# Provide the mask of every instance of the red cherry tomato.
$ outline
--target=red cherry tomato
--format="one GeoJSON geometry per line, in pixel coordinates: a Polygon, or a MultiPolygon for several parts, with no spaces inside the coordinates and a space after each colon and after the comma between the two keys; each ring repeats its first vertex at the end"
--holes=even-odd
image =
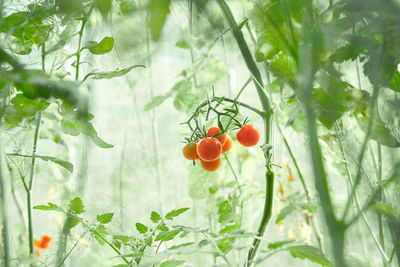
{"type": "Polygon", "coordinates": [[[219,158],[213,161],[206,161],[200,160],[202,168],[207,171],[211,172],[216,171],[219,167],[221,163],[221,158],[219,158]]]}
{"type": "Polygon", "coordinates": [[[222,147],[222,153],[226,153],[227,152],[231,149],[232,145],[232,139],[228,134],[226,140],[226,141],[224,145],[222,147]]]}
{"type": "Polygon", "coordinates": [[[186,159],[190,160],[194,160],[199,159],[199,155],[198,157],[196,149],[197,145],[194,143],[188,143],[183,149],[183,154],[186,159]]]}
{"type": "MultiPolygon", "coordinates": [[[[213,126],[215,127],[210,127],[207,131],[207,135],[208,137],[212,137],[213,136],[221,133],[221,130],[217,127],[213,126]]],[[[216,136],[215,138],[219,141],[220,141],[222,145],[224,145],[226,141],[227,135],[225,132],[223,135],[216,136]]]]}
{"type": "Polygon", "coordinates": [[[205,138],[200,140],[200,141],[197,145],[197,153],[200,159],[204,161],[213,161],[220,157],[222,151],[222,147],[221,143],[215,138],[207,137],[205,138]]]}
{"type": "Polygon", "coordinates": [[[257,144],[260,138],[260,134],[259,132],[253,124],[244,124],[239,130],[236,135],[238,142],[244,146],[247,147],[253,146],[257,144]]]}

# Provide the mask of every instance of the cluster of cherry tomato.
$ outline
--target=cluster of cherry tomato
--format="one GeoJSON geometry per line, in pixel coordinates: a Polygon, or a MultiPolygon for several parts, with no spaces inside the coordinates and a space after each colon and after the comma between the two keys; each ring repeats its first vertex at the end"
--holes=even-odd
{"type": "MultiPolygon", "coordinates": [[[[228,152],[232,146],[232,138],[225,133],[222,134],[221,130],[217,127],[209,127],[206,134],[208,136],[202,139],[198,139],[193,142],[187,144],[183,149],[183,154],[186,159],[191,160],[200,160],[200,164],[204,170],[212,172],[217,170],[221,163],[221,154],[228,152]]],[[[258,142],[260,138],[259,131],[251,124],[244,124],[238,131],[236,135],[238,142],[245,147],[255,146],[258,142]]]]}

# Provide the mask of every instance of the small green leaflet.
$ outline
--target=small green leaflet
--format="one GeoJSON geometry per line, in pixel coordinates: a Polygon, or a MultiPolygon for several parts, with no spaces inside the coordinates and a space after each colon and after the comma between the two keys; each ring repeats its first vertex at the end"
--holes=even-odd
{"type": "Polygon", "coordinates": [[[89,78],[90,77],[93,79],[111,79],[116,77],[120,77],[125,75],[135,68],[145,68],[145,66],[143,65],[133,65],[129,67],[122,69],[118,69],[111,71],[95,72],[91,72],[86,75],[82,81],[83,82],[89,78]]]}
{"type": "Polygon", "coordinates": [[[182,265],[185,261],[181,260],[168,260],[161,263],[160,267],[173,267],[182,265]]]}
{"type": "Polygon", "coordinates": [[[71,230],[74,227],[80,222],[78,218],[74,217],[69,217],[66,219],[66,223],[65,223],[71,230]]]}
{"type": "Polygon", "coordinates": [[[167,99],[171,96],[167,94],[168,95],[161,95],[152,97],[150,101],[144,106],[144,111],[148,111],[154,108],[159,106],[160,105],[167,99]]]}
{"type": "Polygon", "coordinates": [[[49,202],[48,205],[49,206],[43,205],[38,205],[33,207],[33,209],[44,210],[52,210],[62,212],[64,212],[64,210],[60,207],[59,206],[49,202]]]}
{"type": "Polygon", "coordinates": [[[268,248],[273,249],[275,249],[283,246],[287,244],[295,242],[292,240],[288,240],[286,241],[282,241],[271,243],[268,245],[268,248]]]}
{"type": "Polygon", "coordinates": [[[329,267],[333,266],[331,262],[326,258],[318,248],[310,246],[295,246],[288,248],[293,258],[307,259],[323,266],[329,267]]]}
{"type": "Polygon", "coordinates": [[[172,220],[173,218],[178,216],[188,210],[190,209],[188,208],[183,208],[179,209],[175,209],[169,212],[165,215],[165,218],[168,220],[172,220]]]}
{"type": "Polygon", "coordinates": [[[114,39],[115,38],[109,37],[104,37],[99,43],[92,41],[87,42],[86,45],[82,50],[85,49],[89,49],[89,51],[93,54],[99,55],[100,54],[104,54],[109,52],[113,49],[114,39]]]}
{"type": "Polygon", "coordinates": [[[84,212],[85,212],[84,206],[82,200],[78,197],[77,197],[70,201],[69,206],[70,210],[76,213],[76,214],[80,214],[84,212]]]}
{"type": "Polygon", "coordinates": [[[164,231],[159,233],[156,237],[154,241],[167,241],[171,240],[178,234],[183,230],[181,229],[173,229],[175,230],[168,231],[164,231]]]}
{"type": "Polygon", "coordinates": [[[392,218],[396,218],[398,213],[396,209],[392,207],[387,204],[380,202],[376,202],[371,205],[371,206],[375,211],[384,215],[392,218]]]}
{"type": "Polygon", "coordinates": [[[152,211],[151,215],[151,219],[153,223],[157,223],[161,218],[161,217],[157,212],[153,211],[152,211]]]}
{"type": "Polygon", "coordinates": [[[295,207],[291,205],[284,207],[280,212],[277,217],[276,219],[276,223],[277,223],[282,220],[288,215],[295,210],[295,207]]]}
{"type": "Polygon", "coordinates": [[[143,234],[147,232],[148,228],[144,225],[140,223],[136,223],[136,229],[137,229],[139,233],[143,234]]]}
{"type": "Polygon", "coordinates": [[[112,221],[112,220],[114,213],[104,213],[106,214],[98,215],[97,216],[97,220],[99,223],[106,224],[112,221]]]}

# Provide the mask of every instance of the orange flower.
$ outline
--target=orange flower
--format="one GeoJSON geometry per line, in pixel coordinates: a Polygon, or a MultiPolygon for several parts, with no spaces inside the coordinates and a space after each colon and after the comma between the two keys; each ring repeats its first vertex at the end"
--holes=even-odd
{"type": "Polygon", "coordinates": [[[292,181],[290,182],[294,181],[294,179],[292,175],[291,168],[288,166],[287,165],[289,173],[289,178],[288,176],[289,181],[292,181]]]}

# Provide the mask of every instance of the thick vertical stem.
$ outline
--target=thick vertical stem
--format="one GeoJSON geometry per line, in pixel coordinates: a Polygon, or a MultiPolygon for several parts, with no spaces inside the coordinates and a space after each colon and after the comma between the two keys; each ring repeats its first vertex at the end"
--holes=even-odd
{"type": "Polygon", "coordinates": [[[241,31],[237,26],[237,24],[229,7],[224,0],[217,0],[218,3],[231,29],[247,67],[251,73],[259,98],[264,114],[263,118],[264,122],[265,144],[266,149],[265,154],[267,172],[266,170],[266,196],[262,219],[258,228],[257,234],[249,251],[246,266],[251,265],[255,258],[267,225],[271,217],[272,212],[274,175],[270,167],[271,151],[266,147],[271,146],[272,134],[272,110],[270,101],[264,90],[261,74],[254,60],[247,44],[241,31]]]}
{"type": "Polygon", "coordinates": [[[260,223],[259,227],[257,231],[257,238],[254,239],[252,246],[249,251],[248,256],[247,262],[246,266],[252,266],[254,260],[257,255],[257,252],[261,243],[261,238],[263,237],[266,227],[267,226],[272,214],[273,198],[274,178],[274,174],[272,171],[268,170],[266,174],[266,192],[265,201],[262,219],[260,223]]]}
{"type": "Polygon", "coordinates": [[[299,79],[299,96],[303,103],[306,115],[307,123],[307,128],[309,136],[309,145],[312,161],[312,165],[316,188],[318,192],[328,230],[331,238],[332,248],[335,259],[336,266],[346,266],[343,253],[344,243],[344,237],[345,227],[343,223],[337,220],[334,211],[330,195],[328,181],[324,167],[322,153],[318,140],[316,120],[311,99],[311,93],[313,86],[314,76],[316,69],[316,52],[318,44],[316,38],[313,34],[313,16],[312,18],[311,8],[306,10],[303,19],[303,31],[302,36],[303,42],[300,48],[300,71],[299,75],[302,79],[299,79]]]}

